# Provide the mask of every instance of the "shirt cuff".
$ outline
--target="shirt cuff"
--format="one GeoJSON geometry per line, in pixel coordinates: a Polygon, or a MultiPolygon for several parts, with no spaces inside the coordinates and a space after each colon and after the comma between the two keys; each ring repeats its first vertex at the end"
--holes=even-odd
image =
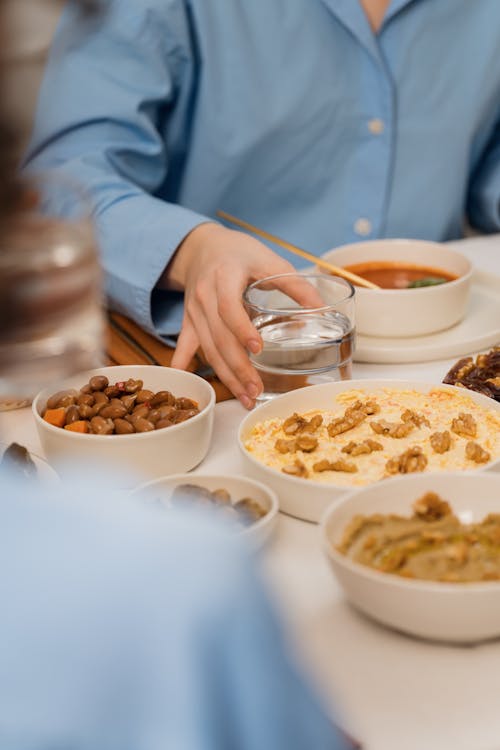
{"type": "Polygon", "coordinates": [[[142,328],[158,337],[171,337],[179,333],[183,316],[183,295],[178,292],[159,290],[155,288],[158,281],[180,244],[193,229],[202,224],[214,220],[181,206],[175,205],[144,195],[136,195],[107,207],[97,220],[97,233],[102,249],[106,283],[106,291],[111,307],[136,321],[142,328]]]}

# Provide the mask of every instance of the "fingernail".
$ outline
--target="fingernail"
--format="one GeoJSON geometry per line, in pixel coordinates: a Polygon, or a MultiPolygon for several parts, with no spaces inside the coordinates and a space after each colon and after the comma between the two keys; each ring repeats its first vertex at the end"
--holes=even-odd
{"type": "Polygon", "coordinates": [[[250,352],[254,354],[258,354],[261,350],[261,343],[257,340],[250,340],[247,345],[250,352]]]}
{"type": "Polygon", "coordinates": [[[251,382],[246,384],[245,389],[248,395],[251,399],[255,400],[259,394],[259,389],[258,387],[255,383],[251,382]]]}
{"type": "Polygon", "coordinates": [[[245,408],[249,410],[253,408],[253,401],[247,396],[243,394],[239,398],[239,399],[241,403],[245,408]]]}

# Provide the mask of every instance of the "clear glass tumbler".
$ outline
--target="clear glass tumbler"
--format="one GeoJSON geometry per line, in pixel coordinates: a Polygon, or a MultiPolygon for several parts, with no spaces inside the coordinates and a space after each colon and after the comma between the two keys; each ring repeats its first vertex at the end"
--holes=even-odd
{"type": "Polygon", "coordinates": [[[263,341],[262,351],[257,355],[249,354],[252,363],[261,377],[265,387],[259,400],[265,400],[297,388],[320,383],[349,379],[355,342],[354,289],[350,283],[339,277],[313,273],[299,274],[292,273],[268,277],[253,283],[246,288],[243,297],[245,308],[263,341]]]}
{"type": "Polygon", "coordinates": [[[103,364],[104,321],[102,293],[102,278],[89,206],[79,187],[57,176],[45,174],[28,180],[22,189],[19,204],[2,224],[0,236],[0,410],[27,404],[38,390],[70,375],[103,364]]]}

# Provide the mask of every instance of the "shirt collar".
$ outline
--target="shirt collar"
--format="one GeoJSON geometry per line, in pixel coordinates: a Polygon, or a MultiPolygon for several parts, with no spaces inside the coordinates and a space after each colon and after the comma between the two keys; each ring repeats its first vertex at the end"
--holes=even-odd
{"type": "MultiPolygon", "coordinates": [[[[377,37],[373,33],[365,13],[359,1],[360,0],[320,0],[332,13],[346,29],[350,32],[378,63],[382,63],[377,37]]],[[[407,6],[422,0],[392,0],[387,10],[382,29],[390,20],[407,6]]]]}

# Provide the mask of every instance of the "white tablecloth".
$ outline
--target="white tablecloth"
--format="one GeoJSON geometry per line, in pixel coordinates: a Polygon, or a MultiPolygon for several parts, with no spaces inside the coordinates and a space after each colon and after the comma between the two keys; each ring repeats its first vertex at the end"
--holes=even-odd
{"type": "MultiPolygon", "coordinates": [[[[305,665],[320,683],[332,705],[336,706],[348,727],[368,750],[500,750],[500,641],[469,647],[453,647],[419,641],[381,627],[358,614],[347,605],[322,555],[316,526],[281,515],[275,537],[267,549],[264,562],[269,584],[289,626],[305,665]]],[[[232,401],[217,405],[213,446],[198,471],[238,473],[240,463],[234,435],[245,410],[236,402],[232,401]]],[[[449,361],[404,365],[354,365],[354,378],[394,378],[439,382],[453,363],[449,361]]],[[[17,440],[38,454],[41,450],[29,409],[0,414],[0,441],[17,440]]],[[[500,275],[500,236],[476,238],[457,243],[478,267],[500,275]]]]}

